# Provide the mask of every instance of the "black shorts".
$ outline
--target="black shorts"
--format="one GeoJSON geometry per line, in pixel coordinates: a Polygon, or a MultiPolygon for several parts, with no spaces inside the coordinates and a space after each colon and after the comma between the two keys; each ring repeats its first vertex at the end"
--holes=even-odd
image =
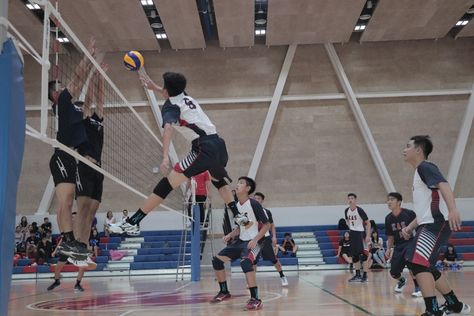
{"type": "Polygon", "coordinates": [[[239,239],[236,239],[218,253],[219,256],[224,256],[230,258],[232,262],[237,259],[241,259],[246,258],[250,259],[253,263],[256,259],[261,249],[261,245],[259,243],[254,249],[248,249],[247,246],[249,241],[243,241],[239,239]]]}
{"type": "Polygon", "coordinates": [[[262,244],[262,249],[261,249],[259,257],[261,257],[263,261],[264,260],[270,261],[274,264],[278,262],[277,256],[275,254],[272,242],[272,237],[270,236],[266,236],[262,244]]]}
{"type": "Polygon", "coordinates": [[[351,244],[350,245],[351,249],[351,253],[350,253],[352,257],[357,257],[364,254],[365,250],[364,242],[365,236],[365,231],[357,231],[351,230],[349,231],[351,244]]]}
{"type": "Polygon", "coordinates": [[[77,170],[76,189],[76,197],[82,196],[89,197],[94,200],[101,202],[101,199],[103,191],[103,184],[104,176],[100,173],[85,164],[80,162],[77,166],[77,170]]]}
{"type": "Polygon", "coordinates": [[[427,267],[435,267],[441,248],[446,245],[451,234],[451,230],[447,221],[439,222],[431,224],[424,224],[419,226],[416,231],[416,236],[409,244],[405,257],[409,262],[427,267]]]}
{"type": "Polygon", "coordinates": [[[406,259],[405,258],[407,248],[408,250],[409,242],[405,242],[401,244],[394,247],[392,257],[390,263],[391,263],[390,274],[393,275],[398,275],[402,273],[407,263],[406,259]]]}
{"type": "Polygon", "coordinates": [[[192,148],[188,155],[185,158],[175,165],[174,170],[183,173],[186,177],[190,178],[208,170],[211,176],[211,177],[217,180],[227,179],[230,184],[231,181],[225,168],[228,161],[228,155],[225,143],[217,134],[204,136],[192,141],[192,148]]]}
{"type": "Polygon", "coordinates": [[[75,158],[63,151],[56,149],[50,160],[49,167],[54,181],[55,187],[61,183],[70,183],[75,184],[76,182],[77,164],[75,158]]]}

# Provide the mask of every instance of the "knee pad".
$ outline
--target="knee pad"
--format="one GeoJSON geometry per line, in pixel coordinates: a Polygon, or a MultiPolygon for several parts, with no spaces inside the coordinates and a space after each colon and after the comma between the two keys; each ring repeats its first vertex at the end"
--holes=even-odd
{"type": "Polygon", "coordinates": [[[432,271],[428,268],[424,266],[412,263],[413,262],[408,262],[407,265],[410,270],[413,274],[415,276],[420,273],[426,272],[428,273],[432,273],[432,271]]]}
{"type": "Polygon", "coordinates": [[[224,270],[224,262],[217,257],[215,255],[212,260],[212,263],[214,270],[220,271],[218,270],[224,270]]]}
{"type": "Polygon", "coordinates": [[[367,261],[368,257],[366,254],[362,254],[361,256],[360,254],[360,261],[363,262],[367,261]]]}
{"type": "Polygon", "coordinates": [[[399,274],[391,274],[391,277],[397,280],[401,277],[401,273],[397,273],[399,274]]]}
{"type": "Polygon", "coordinates": [[[246,273],[254,271],[252,261],[248,258],[242,258],[240,264],[243,272],[246,273]]]}
{"type": "Polygon", "coordinates": [[[211,180],[212,183],[216,188],[218,190],[223,187],[230,184],[230,182],[227,182],[225,177],[220,180],[211,180]]]}
{"type": "Polygon", "coordinates": [[[435,281],[436,281],[441,277],[441,273],[438,269],[434,268],[430,268],[430,272],[431,272],[433,276],[435,281]]]}
{"type": "Polygon", "coordinates": [[[354,256],[353,255],[352,260],[354,264],[359,262],[360,259],[359,256],[354,256]]]}
{"type": "Polygon", "coordinates": [[[165,199],[167,196],[173,189],[168,179],[169,178],[162,178],[156,186],[153,191],[153,193],[162,198],[165,199]]]}

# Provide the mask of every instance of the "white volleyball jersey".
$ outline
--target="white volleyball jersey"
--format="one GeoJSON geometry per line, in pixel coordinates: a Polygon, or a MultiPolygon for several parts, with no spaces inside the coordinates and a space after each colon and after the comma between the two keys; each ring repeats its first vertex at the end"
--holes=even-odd
{"type": "Polygon", "coordinates": [[[434,223],[436,221],[446,221],[448,218],[448,210],[445,202],[437,187],[440,182],[447,182],[436,165],[428,161],[424,161],[416,168],[413,181],[413,196],[414,210],[416,214],[418,225],[430,223],[434,223]]]}
{"type": "Polygon", "coordinates": [[[262,206],[258,202],[253,199],[248,198],[242,205],[239,201],[236,203],[239,212],[243,214],[247,215],[248,219],[252,222],[252,225],[247,228],[243,226],[240,226],[240,234],[239,239],[243,241],[249,241],[256,237],[262,224],[268,223],[269,221],[263,210],[262,206]]]}
{"type": "MultiPolygon", "coordinates": [[[[266,216],[270,224],[274,224],[273,219],[271,211],[265,208],[263,208],[264,213],[266,216]]],[[[270,235],[270,229],[265,233],[265,237],[271,236],[270,235]]]]}
{"type": "Polygon", "coordinates": [[[353,211],[349,206],[345,211],[345,217],[348,223],[349,229],[355,231],[361,231],[361,232],[365,231],[364,223],[368,220],[368,218],[365,212],[362,208],[358,207],[356,207],[353,211]]]}
{"type": "Polygon", "coordinates": [[[196,100],[182,93],[179,96],[171,97],[165,101],[161,112],[163,119],[163,128],[166,123],[173,124],[176,130],[182,134],[187,139],[191,141],[201,136],[216,134],[216,128],[215,126],[204,112],[196,100]]]}

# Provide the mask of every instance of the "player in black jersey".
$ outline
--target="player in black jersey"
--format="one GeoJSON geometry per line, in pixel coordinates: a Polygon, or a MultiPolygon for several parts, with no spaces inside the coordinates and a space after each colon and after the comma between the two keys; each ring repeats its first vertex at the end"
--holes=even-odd
{"type": "MultiPolygon", "coordinates": [[[[394,292],[401,293],[406,283],[406,278],[401,275],[407,263],[405,257],[407,246],[413,237],[413,236],[408,240],[403,237],[402,233],[402,229],[407,226],[416,218],[416,214],[412,210],[401,208],[402,196],[399,192],[390,192],[387,197],[387,203],[388,207],[391,211],[385,218],[385,230],[387,237],[387,254],[390,259],[391,266],[390,273],[392,277],[398,281],[394,292]]],[[[412,296],[421,297],[421,293],[417,282],[415,278],[413,278],[415,286],[412,296]]]]}
{"type": "MultiPolygon", "coordinates": [[[[83,87],[92,65],[88,58],[85,55],[76,68],[72,80],[64,87],[61,82],[53,81],[49,82],[48,87],[48,97],[53,103],[53,108],[58,112],[58,125],[57,140],[64,145],[72,149],[80,151],[82,147],[87,146],[87,137],[83,122],[83,111],[81,107],[73,103],[73,99],[78,98],[83,87]]],[[[76,241],[73,231],[71,213],[74,198],[76,177],[76,160],[67,153],[56,148],[49,165],[55,186],[55,193],[58,206],[57,212],[57,216],[59,228],[63,236],[63,241],[58,250],[63,255],[78,259],[85,259],[88,253],[87,247],[83,244],[76,241]]],[[[92,56],[95,56],[95,41],[91,40],[88,49],[92,56]]]]}

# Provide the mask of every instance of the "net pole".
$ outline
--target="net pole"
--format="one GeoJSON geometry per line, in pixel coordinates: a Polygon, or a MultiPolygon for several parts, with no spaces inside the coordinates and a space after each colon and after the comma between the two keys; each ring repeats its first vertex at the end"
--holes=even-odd
{"type": "Polygon", "coordinates": [[[43,61],[41,65],[41,120],[40,131],[41,135],[46,136],[48,116],[48,79],[50,64],[49,59],[50,37],[50,24],[49,19],[51,12],[51,6],[45,6],[44,9],[43,37],[42,58],[43,61]]]}

